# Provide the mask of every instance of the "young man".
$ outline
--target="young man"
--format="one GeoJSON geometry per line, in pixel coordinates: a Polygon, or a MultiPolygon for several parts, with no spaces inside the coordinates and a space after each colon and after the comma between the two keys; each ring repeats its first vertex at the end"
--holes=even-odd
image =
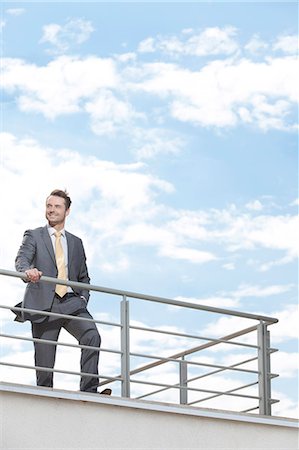
{"type": "MultiPolygon", "coordinates": [[[[64,227],[66,219],[70,212],[71,200],[66,191],[54,190],[46,200],[46,218],[48,222],[46,226],[26,231],[15,261],[16,270],[27,274],[27,285],[22,306],[28,309],[39,310],[85,318],[93,318],[87,310],[87,305],[89,298],[89,289],[72,289],[66,286],[52,284],[40,281],[41,275],[90,284],[90,280],[87,269],[84,249],[81,239],[66,231],[64,227]]],[[[32,325],[32,334],[34,338],[50,340],[57,342],[61,328],[65,329],[77,339],[80,345],[100,347],[101,339],[96,326],[93,322],[68,318],[62,318],[55,316],[48,316],[30,312],[24,310],[20,321],[30,320],[32,325]]],[[[39,367],[53,368],[55,363],[56,345],[35,342],[35,365],[39,367]]],[[[98,375],[98,369],[99,351],[86,349],[81,349],[81,372],[98,375]]],[[[97,393],[98,378],[90,376],[81,376],[80,391],[97,393]]],[[[37,386],[53,387],[53,372],[36,369],[37,386]]],[[[105,389],[101,394],[110,395],[111,389],[105,389]]]]}

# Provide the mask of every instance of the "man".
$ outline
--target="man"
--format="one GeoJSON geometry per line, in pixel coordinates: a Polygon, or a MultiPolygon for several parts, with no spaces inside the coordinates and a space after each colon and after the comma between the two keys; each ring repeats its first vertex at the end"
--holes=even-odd
{"type": "MultiPolygon", "coordinates": [[[[43,315],[26,311],[26,309],[39,310],[85,318],[93,318],[87,310],[87,305],[89,298],[89,289],[72,289],[66,286],[47,283],[39,280],[42,275],[89,284],[90,280],[87,269],[84,249],[81,239],[64,230],[66,219],[70,212],[71,200],[66,191],[54,190],[46,200],[46,218],[48,222],[46,226],[26,231],[15,261],[16,270],[27,274],[27,285],[22,305],[25,309],[17,320],[21,321],[30,320],[32,325],[32,334],[34,338],[48,340],[57,342],[61,328],[65,329],[77,339],[80,345],[100,347],[101,339],[96,326],[93,322],[82,320],[43,315]]],[[[53,369],[55,361],[56,345],[39,342],[35,342],[35,366],[53,369]]],[[[81,352],[81,372],[98,375],[99,350],[83,348],[81,352]]],[[[96,393],[99,382],[97,376],[81,376],[80,391],[96,393]]],[[[53,387],[53,372],[36,369],[37,386],[53,387]]],[[[105,389],[101,394],[110,395],[111,389],[105,389]]]]}

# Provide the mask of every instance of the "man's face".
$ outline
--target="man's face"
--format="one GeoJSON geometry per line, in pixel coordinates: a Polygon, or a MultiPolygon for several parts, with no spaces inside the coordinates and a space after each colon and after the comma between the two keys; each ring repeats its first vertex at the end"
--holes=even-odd
{"type": "Polygon", "coordinates": [[[50,226],[54,227],[58,225],[58,226],[64,226],[65,220],[68,215],[70,210],[66,210],[65,200],[63,198],[56,196],[52,195],[47,198],[46,203],[46,218],[48,221],[50,226]]]}

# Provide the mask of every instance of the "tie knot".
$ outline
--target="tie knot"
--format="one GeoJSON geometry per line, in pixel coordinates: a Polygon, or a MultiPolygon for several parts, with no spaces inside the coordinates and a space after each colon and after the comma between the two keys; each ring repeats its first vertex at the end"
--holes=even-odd
{"type": "Polygon", "coordinates": [[[59,231],[55,232],[54,234],[56,238],[60,238],[62,233],[59,231]]]}

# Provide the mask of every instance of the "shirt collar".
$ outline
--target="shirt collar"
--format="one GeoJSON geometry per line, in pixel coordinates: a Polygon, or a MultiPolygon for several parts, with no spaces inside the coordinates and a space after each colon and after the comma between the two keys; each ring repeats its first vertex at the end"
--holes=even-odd
{"type": "MultiPolygon", "coordinates": [[[[54,227],[52,227],[49,225],[47,225],[47,228],[50,236],[53,236],[54,235],[56,231],[54,227]]],[[[65,237],[65,229],[61,229],[63,230],[60,230],[62,236],[65,237]]]]}

